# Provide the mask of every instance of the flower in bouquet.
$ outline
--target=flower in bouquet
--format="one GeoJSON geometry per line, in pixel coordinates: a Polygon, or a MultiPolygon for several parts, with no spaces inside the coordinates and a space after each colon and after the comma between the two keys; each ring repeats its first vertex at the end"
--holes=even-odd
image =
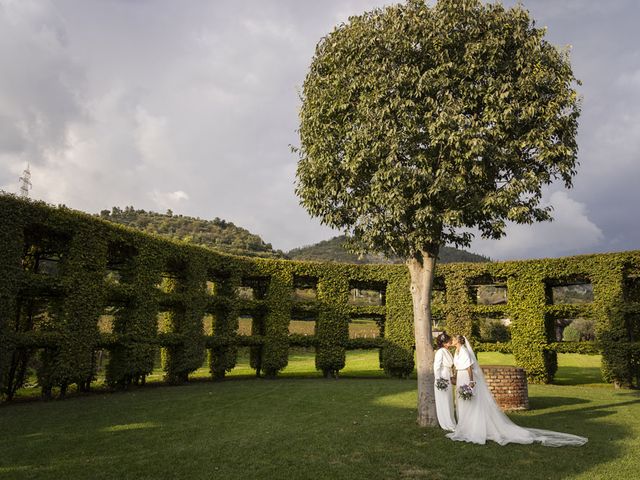
{"type": "Polygon", "coordinates": [[[446,379],[441,377],[436,380],[436,388],[439,390],[445,390],[447,389],[449,385],[449,381],[446,379]]]}
{"type": "Polygon", "coordinates": [[[458,388],[458,395],[461,399],[466,400],[468,400],[472,398],[474,393],[472,387],[466,384],[459,387],[458,388]]]}

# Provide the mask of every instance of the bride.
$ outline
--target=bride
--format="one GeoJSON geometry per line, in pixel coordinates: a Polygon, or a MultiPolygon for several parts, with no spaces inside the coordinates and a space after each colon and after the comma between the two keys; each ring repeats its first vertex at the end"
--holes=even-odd
{"type": "Polygon", "coordinates": [[[434,365],[435,387],[435,398],[437,418],[441,428],[450,431],[454,431],[456,424],[454,414],[454,408],[452,392],[452,368],[454,361],[453,357],[448,349],[451,344],[451,338],[447,333],[443,332],[438,335],[436,340],[438,348],[435,354],[434,365]]]}
{"type": "Polygon", "coordinates": [[[485,444],[487,440],[492,440],[501,445],[512,443],[527,444],[538,442],[543,445],[556,447],[565,446],[577,446],[585,444],[589,439],[580,436],[552,431],[521,427],[513,423],[501,410],[495,401],[484,380],[484,376],[473,351],[466,338],[462,336],[453,336],[453,344],[456,348],[454,359],[454,365],[457,371],[457,387],[460,394],[460,388],[468,386],[474,392],[469,399],[457,398],[458,422],[454,432],[446,434],[448,438],[457,441],[463,441],[481,444],[485,444]]]}

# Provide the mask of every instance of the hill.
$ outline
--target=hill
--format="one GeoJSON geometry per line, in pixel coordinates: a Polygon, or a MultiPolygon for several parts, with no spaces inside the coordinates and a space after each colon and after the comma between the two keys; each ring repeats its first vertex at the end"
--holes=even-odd
{"type": "MultiPolygon", "coordinates": [[[[364,264],[365,263],[403,263],[399,258],[389,259],[380,255],[367,255],[361,258],[349,252],[343,246],[347,237],[343,235],[311,245],[294,249],[286,253],[273,249],[271,244],[263,241],[261,237],[218,217],[212,220],[205,220],[195,217],[174,214],[170,209],[164,214],[155,212],[135,209],[132,205],[124,208],[114,207],[110,210],[102,210],[98,216],[105,220],[135,228],[144,232],[155,234],[177,240],[204,246],[231,254],[276,258],[286,258],[294,260],[309,260],[364,264]]],[[[491,261],[487,257],[448,247],[444,247],[441,252],[439,261],[444,263],[457,262],[482,262],[491,261]]]]}
{"type": "Polygon", "coordinates": [[[123,209],[114,206],[111,210],[102,210],[98,216],[105,220],[135,228],[147,233],[151,233],[178,240],[205,246],[228,253],[243,255],[277,258],[284,258],[284,252],[273,249],[271,244],[264,242],[259,236],[233,224],[219,218],[208,220],[181,215],[174,215],[170,209],[164,214],[142,210],[136,210],[131,205],[123,209]]]}
{"type": "MultiPolygon", "coordinates": [[[[403,263],[403,260],[397,258],[387,258],[381,255],[374,255],[370,254],[360,258],[356,255],[349,252],[343,247],[346,237],[342,235],[328,240],[322,241],[316,244],[294,249],[288,252],[286,256],[294,260],[306,260],[327,261],[364,264],[369,263],[403,263]]],[[[492,261],[487,257],[451,247],[443,247],[440,252],[439,262],[443,263],[464,262],[487,262],[492,261]]]]}

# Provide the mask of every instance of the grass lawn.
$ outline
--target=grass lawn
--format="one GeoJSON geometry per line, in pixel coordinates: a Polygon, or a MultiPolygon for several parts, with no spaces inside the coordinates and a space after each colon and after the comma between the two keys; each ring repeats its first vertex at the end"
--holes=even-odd
{"type": "MultiPolygon", "coordinates": [[[[529,387],[532,410],[509,415],[522,426],[559,430],[589,437],[589,443],[584,447],[550,448],[537,445],[480,446],[450,442],[439,429],[419,429],[415,423],[415,381],[383,378],[377,369],[377,352],[349,352],[347,366],[340,379],[322,380],[313,369],[313,356],[295,351],[288,368],[278,380],[251,379],[252,371],[241,365],[233,371],[230,380],[218,383],[198,382],[178,387],[150,386],[121,393],[97,394],[50,402],[20,402],[0,407],[0,478],[15,479],[57,478],[62,479],[182,478],[189,479],[488,479],[636,479],[640,466],[640,393],[631,391],[617,391],[600,381],[598,356],[560,355],[559,385],[533,385],[529,387]]],[[[512,364],[510,355],[480,354],[481,364],[512,364]]]]}

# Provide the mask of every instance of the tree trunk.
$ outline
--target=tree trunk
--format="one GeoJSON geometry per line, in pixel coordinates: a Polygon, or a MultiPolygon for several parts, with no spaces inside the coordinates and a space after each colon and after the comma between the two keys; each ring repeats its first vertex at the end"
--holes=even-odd
{"type": "Polygon", "coordinates": [[[408,259],[407,263],[411,276],[411,289],[413,305],[415,341],[418,391],[417,422],[421,427],[438,426],[435,402],[435,395],[433,366],[435,353],[433,348],[432,333],[431,297],[437,253],[429,253],[422,251],[413,258],[408,259]]]}

